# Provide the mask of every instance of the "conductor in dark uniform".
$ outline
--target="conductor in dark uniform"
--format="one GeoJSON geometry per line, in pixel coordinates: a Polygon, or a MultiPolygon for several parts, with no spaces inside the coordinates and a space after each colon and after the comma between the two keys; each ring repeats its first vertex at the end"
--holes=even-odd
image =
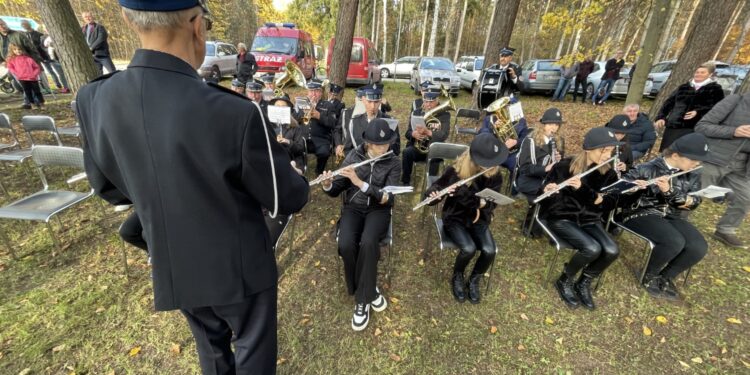
{"type": "Polygon", "coordinates": [[[488,85],[493,88],[482,88],[482,92],[480,92],[480,108],[483,108],[496,99],[504,96],[517,95],[523,88],[523,82],[520,77],[522,76],[522,70],[520,66],[512,62],[513,56],[515,49],[508,47],[504,47],[500,50],[498,63],[490,66],[482,72],[482,77],[480,81],[483,86],[488,85]]]}
{"type": "Polygon", "coordinates": [[[136,51],[126,71],[101,77],[82,88],[77,95],[77,113],[84,136],[84,160],[88,179],[98,195],[112,204],[134,203],[153,262],[154,308],[161,311],[179,309],[186,318],[193,333],[203,374],[271,374],[275,372],[277,356],[277,269],[262,211],[264,207],[274,216],[299,211],[306,203],[309,191],[308,183],[291,165],[288,155],[276,141],[274,132],[264,120],[257,103],[217,85],[203,83],[196,71],[204,57],[207,32],[211,26],[210,15],[202,0],[151,1],[119,0],[128,25],[137,32],[143,48],[136,51]],[[170,17],[153,17],[152,12],[171,12],[170,17]]]}

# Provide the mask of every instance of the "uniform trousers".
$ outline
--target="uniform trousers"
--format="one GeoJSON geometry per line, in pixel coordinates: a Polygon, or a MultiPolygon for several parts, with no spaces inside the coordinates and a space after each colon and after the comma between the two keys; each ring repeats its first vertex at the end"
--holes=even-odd
{"type": "Polygon", "coordinates": [[[380,258],[380,242],[387,234],[391,218],[390,207],[384,207],[375,209],[350,206],[344,206],[339,224],[339,237],[338,241],[339,253],[343,260],[345,277],[348,293],[355,296],[356,303],[369,303],[376,298],[377,264],[380,258]]]}

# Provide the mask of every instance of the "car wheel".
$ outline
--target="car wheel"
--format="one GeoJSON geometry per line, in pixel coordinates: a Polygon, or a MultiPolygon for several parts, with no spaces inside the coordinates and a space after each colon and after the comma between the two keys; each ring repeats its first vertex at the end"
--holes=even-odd
{"type": "Polygon", "coordinates": [[[220,81],[222,77],[220,69],[219,70],[218,66],[213,66],[210,77],[212,79],[216,81],[214,82],[218,82],[220,81]]]}
{"type": "Polygon", "coordinates": [[[470,89],[471,92],[473,93],[476,87],[477,83],[476,81],[472,81],[470,89]]]}
{"type": "Polygon", "coordinates": [[[385,69],[381,69],[380,74],[381,78],[388,78],[390,77],[390,73],[389,70],[384,68],[385,69]]]}
{"type": "Polygon", "coordinates": [[[586,99],[590,100],[593,99],[594,89],[594,88],[593,84],[589,83],[586,87],[586,99]]]}

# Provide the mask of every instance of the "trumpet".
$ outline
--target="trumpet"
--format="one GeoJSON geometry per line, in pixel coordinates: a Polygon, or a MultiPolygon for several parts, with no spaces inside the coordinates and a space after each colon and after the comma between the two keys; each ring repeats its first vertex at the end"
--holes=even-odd
{"type": "Polygon", "coordinates": [[[613,156],[605,161],[583,172],[568,179],[557,185],[557,188],[541,195],[536,198],[532,203],[536,204],[554,194],[558,192],[571,184],[571,181],[577,178],[582,178],[614,160],[616,156],[613,156]]]}
{"type": "MultiPolygon", "coordinates": [[[[376,161],[385,157],[389,155],[393,154],[393,151],[389,151],[385,153],[376,157],[371,158],[358,163],[352,164],[334,171],[331,174],[330,178],[340,175],[344,169],[349,168],[353,168],[355,169],[361,166],[376,162],[376,161]]],[[[318,184],[325,180],[322,175],[309,182],[309,186],[313,186],[318,184]]]]}
{"type": "Polygon", "coordinates": [[[413,212],[435,201],[442,199],[442,197],[448,194],[459,187],[465,185],[469,182],[494,169],[490,168],[482,171],[474,175],[462,180],[456,182],[445,188],[441,190],[433,197],[428,197],[413,208],[413,212]]]}

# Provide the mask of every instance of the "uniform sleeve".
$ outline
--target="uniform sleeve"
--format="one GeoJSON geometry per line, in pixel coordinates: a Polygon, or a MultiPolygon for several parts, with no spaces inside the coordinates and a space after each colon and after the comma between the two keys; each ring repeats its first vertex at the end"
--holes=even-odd
{"type": "Polygon", "coordinates": [[[519,174],[524,175],[538,177],[544,177],[548,174],[540,160],[537,160],[536,164],[533,164],[531,154],[533,141],[529,137],[523,140],[521,145],[518,158],[519,168],[519,174]]]}
{"type": "MultiPolygon", "coordinates": [[[[303,129],[298,126],[296,126],[293,130],[289,130],[288,133],[291,133],[291,138],[288,138],[290,142],[290,150],[293,156],[303,155],[305,150],[305,140],[303,136],[303,129]]],[[[292,119],[292,121],[296,121],[292,119]]]]}
{"type": "Polygon", "coordinates": [[[722,125],[726,119],[734,110],[737,106],[742,98],[742,96],[734,94],[727,97],[714,106],[697,124],[695,128],[696,132],[701,133],[710,138],[729,139],[734,138],[734,134],[735,128],[731,126],[722,125]]]}
{"type": "Polygon", "coordinates": [[[440,129],[433,131],[432,136],[432,142],[444,142],[448,138],[450,131],[450,121],[451,117],[449,111],[444,111],[437,117],[440,123],[440,129]]]}
{"type": "MultiPolygon", "coordinates": [[[[93,157],[89,142],[83,141],[82,146],[84,157],[84,167],[89,184],[97,195],[112,205],[121,205],[132,204],[132,201],[109,180],[99,167],[93,157]]],[[[81,126],[85,134],[86,124],[82,122],[81,126]]],[[[83,118],[77,113],[77,118],[83,118]]]]}
{"type": "Polygon", "coordinates": [[[337,125],[333,131],[333,136],[334,146],[338,146],[343,144],[344,142],[343,130],[346,125],[345,109],[342,109],[339,117],[339,121],[337,121],[337,125]]]}
{"type": "MultiPolygon", "coordinates": [[[[424,196],[427,197],[434,192],[438,192],[443,189],[449,186],[456,175],[455,169],[452,167],[448,167],[440,177],[425,191],[424,196]]],[[[441,200],[437,200],[430,205],[436,204],[441,200]]]]}
{"type": "Polygon", "coordinates": [[[302,209],[307,202],[309,191],[309,186],[305,178],[296,173],[292,167],[289,157],[284,148],[272,139],[274,132],[265,122],[258,106],[254,104],[256,110],[252,110],[247,120],[242,143],[242,183],[250,194],[259,201],[262,206],[270,210],[278,205],[278,212],[282,214],[291,214],[302,209]],[[274,195],[274,189],[278,192],[278,200],[274,195]]]}
{"type": "Polygon", "coordinates": [[[386,178],[385,186],[374,186],[370,183],[366,192],[367,195],[374,198],[379,204],[383,198],[383,194],[388,194],[388,199],[385,204],[386,205],[393,203],[393,195],[389,193],[385,193],[380,190],[386,186],[394,186],[399,185],[399,181],[402,169],[401,164],[397,162],[391,165],[386,178]]]}
{"type": "Polygon", "coordinates": [[[338,114],[335,110],[331,104],[325,104],[324,107],[326,109],[323,114],[322,111],[319,120],[320,124],[330,129],[335,129],[338,124],[338,118],[339,118],[338,114]]]}

